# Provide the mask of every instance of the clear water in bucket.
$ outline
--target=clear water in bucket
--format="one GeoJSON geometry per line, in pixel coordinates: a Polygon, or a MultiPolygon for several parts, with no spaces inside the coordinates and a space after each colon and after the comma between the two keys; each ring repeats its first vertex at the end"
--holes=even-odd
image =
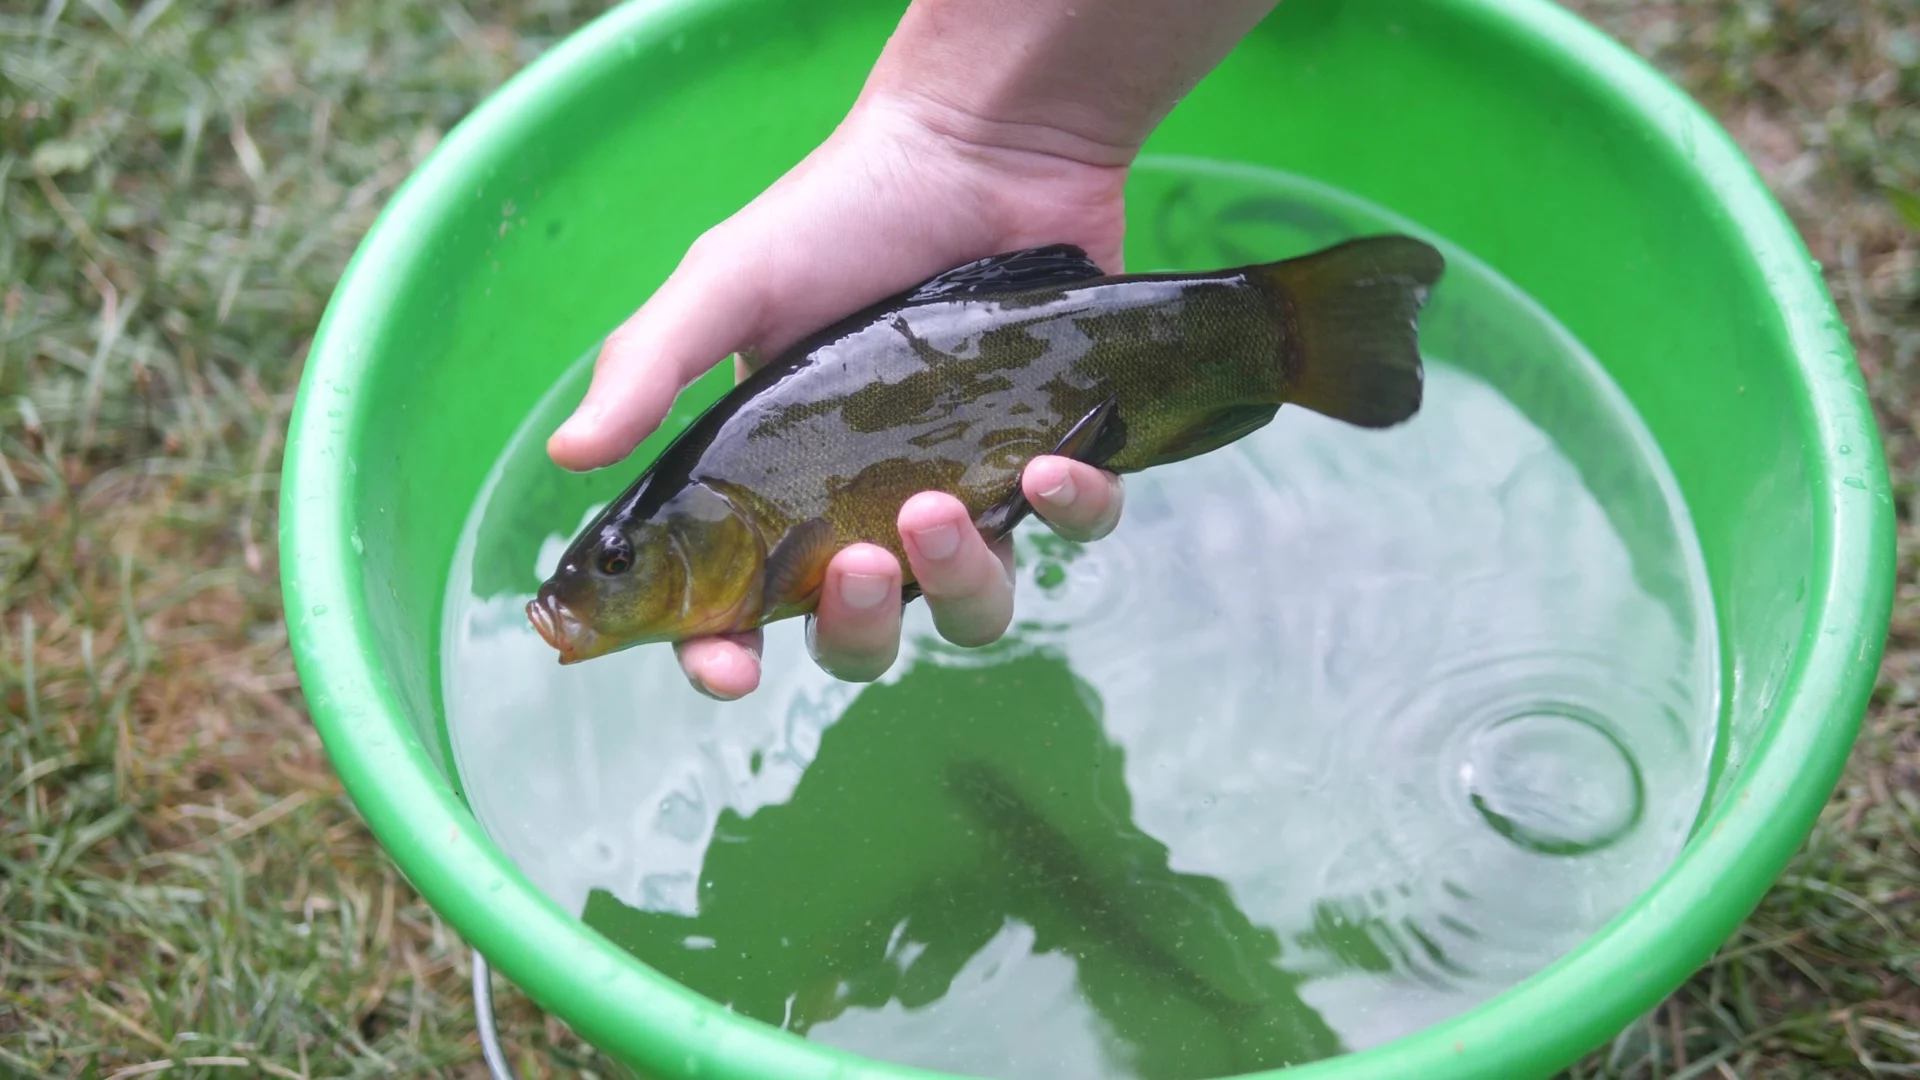
{"type": "MultiPolygon", "coordinates": [[[[521,609],[568,539],[632,474],[565,477],[544,458],[543,441],[584,387],[584,362],[554,388],[498,462],[462,535],[444,612],[443,687],[449,741],[466,795],[488,831],[540,887],[649,964],[734,1010],[872,1058],[995,1078],[1191,1080],[1293,1064],[1383,1042],[1464,1010],[1540,970],[1616,914],[1676,856],[1704,796],[1718,717],[1716,639],[1702,566],[1682,504],[1653,444],[1596,364],[1538,308],[1467,253],[1448,249],[1450,268],[1421,322],[1429,369],[1425,409],[1402,428],[1366,433],[1294,408],[1229,449],[1129,478],[1126,518],[1109,540],[1077,547],[1031,521],[1020,530],[1016,626],[997,646],[963,651],[937,639],[923,603],[910,608],[900,660],[876,685],[837,683],[807,659],[798,620],[769,628],[762,689],[739,703],[717,704],[688,689],[667,646],[650,646],[561,669],[521,609]]],[[[1211,268],[1298,254],[1358,234],[1410,228],[1385,212],[1304,180],[1204,161],[1143,161],[1131,185],[1133,268],[1211,268]]]]}

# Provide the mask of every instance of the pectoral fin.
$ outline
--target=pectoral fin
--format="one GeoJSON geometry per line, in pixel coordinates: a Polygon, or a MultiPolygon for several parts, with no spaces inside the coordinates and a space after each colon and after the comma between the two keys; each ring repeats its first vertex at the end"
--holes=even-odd
{"type": "Polygon", "coordinates": [[[825,519],[813,518],[791,528],[771,550],[766,560],[763,593],[763,608],[768,615],[786,606],[802,603],[815,595],[821,587],[828,565],[836,551],[834,529],[825,519]]]}
{"type": "MultiPolygon", "coordinates": [[[[1074,425],[1054,450],[1053,454],[1097,466],[1101,465],[1126,444],[1126,426],[1117,413],[1117,396],[1109,396],[1074,425]]],[[[1017,478],[1011,493],[1000,503],[989,509],[978,521],[979,527],[991,541],[1009,533],[1033,510],[1017,478]]]]}

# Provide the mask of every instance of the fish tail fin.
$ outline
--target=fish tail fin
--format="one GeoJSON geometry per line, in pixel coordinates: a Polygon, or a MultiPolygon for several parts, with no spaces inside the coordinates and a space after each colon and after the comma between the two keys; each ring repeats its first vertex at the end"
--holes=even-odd
{"type": "Polygon", "coordinates": [[[1280,361],[1288,402],[1363,428],[1386,428],[1410,419],[1418,410],[1422,401],[1423,367],[1417,341],[1417,316],[1445,268],[1444,257],[1433,246],[1404,235],[1383,235],[1348,241],[1313,254],[1251,268],[1250,273],[1265,282],[1277,296],[1281,325],[1280,361]]]}

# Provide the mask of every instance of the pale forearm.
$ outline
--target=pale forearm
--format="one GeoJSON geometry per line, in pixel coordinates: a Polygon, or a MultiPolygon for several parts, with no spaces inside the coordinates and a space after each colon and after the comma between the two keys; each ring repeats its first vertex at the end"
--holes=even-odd
{"type": "Polygon", "coordinates": [[[970,142],[1048,153],[1100,165],[1126,165],[1165,114],[1273,7],[1276,0],[913,0],[870,76],[861,103],[903,105],[923,110],[926,121],[970,142]]]}

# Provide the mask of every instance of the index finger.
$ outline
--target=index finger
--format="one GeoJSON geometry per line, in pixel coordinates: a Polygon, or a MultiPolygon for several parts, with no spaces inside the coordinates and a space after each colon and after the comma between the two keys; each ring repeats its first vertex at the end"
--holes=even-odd
{"type": "Polygon", "coordinates": [[[577,471],[610,465],[621,460],[660,425],[681,389],[742,346],[760,317],[762,304],[750,275],[717,273],[710,268],[714,262],[692,251],[665,284],[603,344],[588,391],[576,410],[547,441],[548,454],[560,466],[577,471]]]}

